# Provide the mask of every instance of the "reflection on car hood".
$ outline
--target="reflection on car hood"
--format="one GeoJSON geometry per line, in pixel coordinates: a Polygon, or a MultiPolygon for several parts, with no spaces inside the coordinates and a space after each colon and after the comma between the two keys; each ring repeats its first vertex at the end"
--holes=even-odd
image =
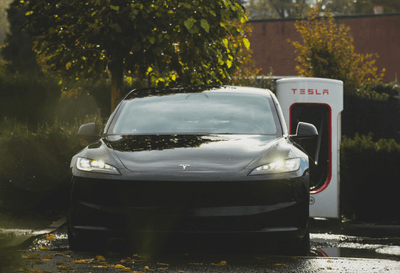
{"type": "Polygon", "coordinates": [[[266,150],[277,142],[275,137],[260,135],[156,135],[147,136],[141,135],[131,135],[129,136],[109,136],[104,139],[106,145],[114,151],[126,168],[132,171],[150,171],[157,172],[180,171],[239,171],[246,167],[252,160],[256,159],[266,150]]]}

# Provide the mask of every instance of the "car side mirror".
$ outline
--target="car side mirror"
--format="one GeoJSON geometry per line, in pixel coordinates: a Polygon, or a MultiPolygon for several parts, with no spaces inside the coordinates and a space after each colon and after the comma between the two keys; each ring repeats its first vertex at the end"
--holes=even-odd
{"type": "Polygon", "coordinates": [[[295,139],[300,139],[313,138],[318,136],[318,131],[314,125],[309,123],[301,122],[299,122],[297,126],[296,135],[290,135],[290,138],[295,139]]]}
{"type": "Polygon", "coordinates": [[[85,140],[89,142],[92,142],[97,141],[100,137],[100,136],[97,132],[95,123],[93,122],[91,123],[89,123],[81,125],[78,131],[78,136],[85,140]]]}

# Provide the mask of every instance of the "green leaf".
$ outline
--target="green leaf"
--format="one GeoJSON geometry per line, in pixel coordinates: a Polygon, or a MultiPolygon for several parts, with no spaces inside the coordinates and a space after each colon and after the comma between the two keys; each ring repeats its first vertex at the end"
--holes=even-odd
{"type": "Polygon", "coordinates": [[[247,17],[245,16],[241,16],[240,18],[240,22],[243,23],[245,23],[247,21],[247,17]]]}
{"type": "Polygon", "coordinates": [[[222,41],[224,46],[227,48],[228,48],[228,39],[224,38],[222,41]]]}
{"type": "Polygon", "coordinates": [[[115,6],[111,5],[110,6],[111,9],[116,11],[119,12],[120,7],[119,6],[115,6]]]}
{"type": "Polygon", "coordinates": [[[148,39],[151,44],[154,44],[156,40],[154,37],[149,37],[148,39]]]}
{"type": "Polygon", "coordinates": [[[251,49],[250,48],[250,43],[248,39],[247,38],[243,38],[243,43],[247,50],[251,49]]]}
{"type": "Polygon", "coordinates": [[[193,17],[190,18],[184,21],[184,24],[187,29],[190,30],[193,26],[196,21],[193,17]]]}
{"type": "Polygon", "coordinates": [[[201,27],[208,33],[209,33],[209,29],[210,27],[207,20],[203,19],[201,19],[201,27]]]}

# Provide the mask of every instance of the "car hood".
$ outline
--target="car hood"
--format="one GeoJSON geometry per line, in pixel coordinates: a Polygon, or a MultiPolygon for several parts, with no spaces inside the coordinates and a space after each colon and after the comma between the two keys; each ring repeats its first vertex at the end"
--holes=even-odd
{"type": "Polygon", "coordinates": [[[142,135],[128,136],[117,136],[107,136],[104,141],[108,148],[112,150],[126,168],[131,171],[169,172],[170,171],[203,172],[224,171],[229,172],[240,171],[250,164],[249,163],[258,158],[279,140],[274,136],[256,135],[159,135],[146,136],[142,135]]]}

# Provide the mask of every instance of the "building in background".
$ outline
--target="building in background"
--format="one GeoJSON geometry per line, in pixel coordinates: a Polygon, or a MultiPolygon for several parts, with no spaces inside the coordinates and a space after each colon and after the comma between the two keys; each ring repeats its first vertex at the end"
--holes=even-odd
{"type": "MultiPolygon", "coordinates": [[[[336,23],[342,23],[351,28],[351,33],[354,39],[355,52],[362,54],[371,53],[379,56],[376,60],[376,65],[379,70],[386,68],[384,82],[388,82],[396,80],[398,75],[400,76],[400,13],[390,13],[392,14],[372,15],[344,16],[335,17],[336,23]]],[[[293,76],[298,74],[294,67],[298,64],[295,60],[296,54],[295,49],[287,40],[297,41],[301,41],[301,37],[294,27],[295,19],[274,19],[272,20],[260,20],[248,21],[253,27],[253,34],[249,38],[253,52],[253,57],[257,67],[262,68],[261,74],[265,75],[269,74],[271,67],[273,70],[273,74],[280,76],[293,76]]]]}

